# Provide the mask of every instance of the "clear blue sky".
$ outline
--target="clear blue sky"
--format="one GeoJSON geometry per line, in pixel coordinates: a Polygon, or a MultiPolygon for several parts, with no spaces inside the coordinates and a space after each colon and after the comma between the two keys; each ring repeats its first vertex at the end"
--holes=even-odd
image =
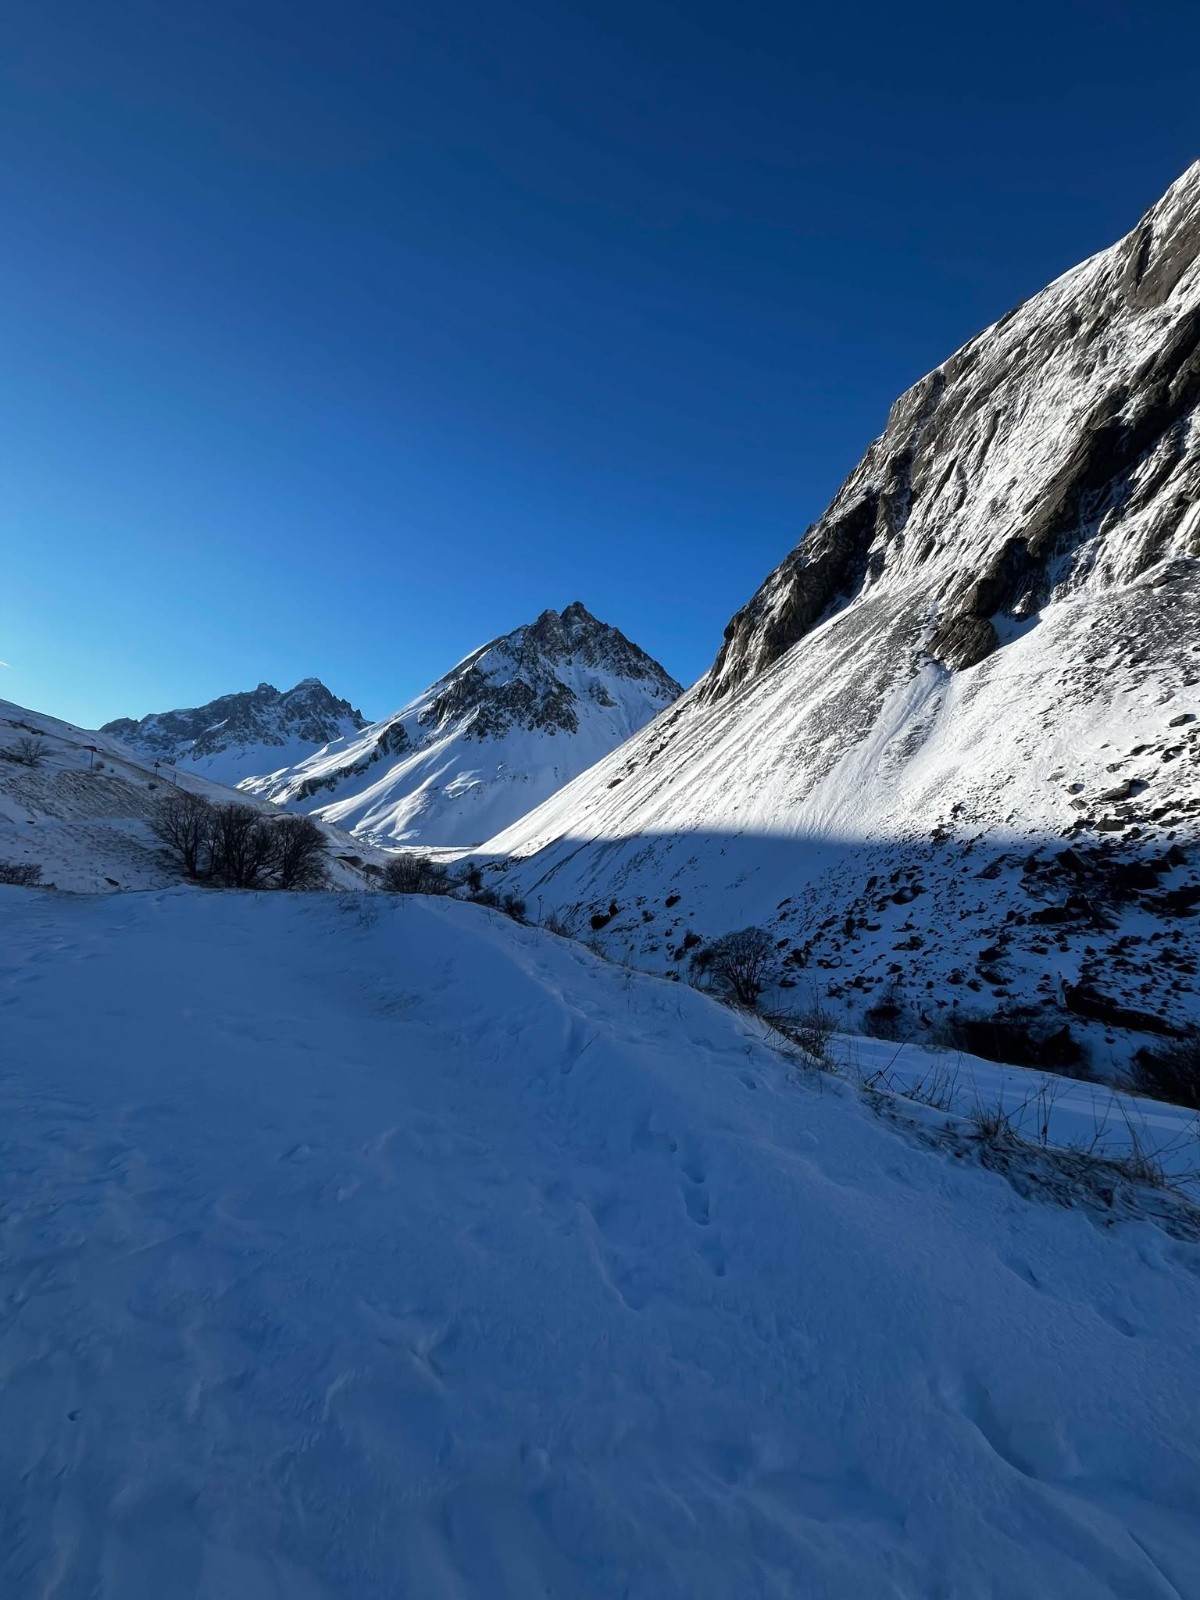
{"type": "Polygon", "coordinates": [[[384,715],[482,639],[578,597],[690,681],[710,663],[728,618],[816,516],[884,419],[893,396],[1025,294],[1123,232],[1200,150],[1200,7],[1192,0],[1010,0],[1003,6],[864,0],[839,5],[458,0],[406,5],[260,0],[7,0],[0,23],[0,334],[0,695],[86,723],[204,700],[226,690],[317,675],[372,715],[384,715]]]}

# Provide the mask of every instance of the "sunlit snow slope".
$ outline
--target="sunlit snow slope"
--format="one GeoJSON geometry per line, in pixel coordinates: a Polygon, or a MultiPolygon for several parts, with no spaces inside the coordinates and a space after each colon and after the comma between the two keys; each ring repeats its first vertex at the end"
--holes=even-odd
{"type": "Polygon", "coordinates": [[[80,898],[0,888],[0,1140],[0,1527],[0,1593],[120,1600],[530,1600],[757,1600],[1068,1596],[1152,1600],[1200,1594],[1199,1247],[1158,1229],[1021,1199],[1005,1180],[918,1144],[869,1114],[845,1086],[799,1082],[742,1019],[687,989],[623,973],[567,942],[457,902],[191,892],[80,898]]]}
{"type": "Polygon", "coordinates": [[[699,940],[755,920],[778,939],[777,977],[869,1024],[883,1015],[905,1035],[962,1011],[1019,1013],[1070,1032],[1100,1068],[1198,1019],[1200,868],[1200,164],[1195,165],[1120,243],[1074,270],[976,338],[908,392],[822,518],[734,619],[710,674],[637,738],[485,847],[490,856],[515,859],[515,887],[639,962],[678,966],[699,940]]]}
{"type": "Polygon", "coordinates": [[[577,601],[562,612],[546,611],[535,621],[480,648],[393,716],[339,740],[296,765],[243,783],[245,790],[312,814],[379,844],[473,845],[511,822],[614,749],[678,696],[681,687],[616,629],[598,621],[577,601]]]}

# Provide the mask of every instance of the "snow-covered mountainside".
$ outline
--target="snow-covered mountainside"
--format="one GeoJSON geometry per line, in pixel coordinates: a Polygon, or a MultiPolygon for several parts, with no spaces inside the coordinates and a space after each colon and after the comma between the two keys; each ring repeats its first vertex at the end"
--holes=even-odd
{"type": "Polygon", "coordinates": [[[988,328],[898,400],[878,437],[822,517],[731,622],[713,668],[683,699],[628,745],[485,847],[490,856],[513,859],[515,888],[565,912],[634,961],[678,969],[702,940],[750,922],[767,925],[777,943],[780,982],[830,1001],[857,1023],[912,1033],[952,1018],[1021,1020],[1068,1056],[1083,1045],[1101,1069],[1159,1034],[1196,1026],[1200,947],[1200,164],[1193,166],[1127,236],[988,328]]]}
{"type": "MultiPolygon", "coordinates": [[[[176,884],[181,874],[150,826],[158,804],[175,787],[201,795],[215,804],[258,802],[189,771],[155,767],[149,758],[138,758],[122,740],[105,733],[87,730],[0,700],[0,865],[40,869],[43,886],[80,894],[157,889],[176,884]]],[[[331,883],[343,887],[362,887],[364,857],[373,868],[383,859],[331,828],[327,830],[331,883]]]]}
{"type": "Polygon", "coordinates": [[[1020,1196],[1006,1179],[873,1117],[849,1085],[795,1073],[748,1020],[685,988],[612,968],[581,947],[469,905],[417,898],[184,892],[86,898],[0,888],[0,1142],[0,1527],[0,1594],[126,1600],[779,1600],[1032,1600],[1195,1600],[1200,1562],[1200,1277],[1194,1233],[1020,1196]]]}
{"type": "Polygon", "coordinates": [[[293,764],[333,741],[352,735],[367,725],[363,716],[346,701],[337,698],[316,678],[308,678],[283,693],[264,681],[255,690],[224,695],[200,707],[151,714],[139,720],[121,718],[104,725],[102,732],[118,739],[143,756],[196,772],[223,785],[236,785],[245,778],[293,764]]]}
{"type": "Polygon", "coordinates": [[[303,810],[379,844],[475,845],[531,809],[626,740],[679,695],[681,687],[650,657],[575,601],[560,614],[548,609],[534,622],[482,646],[393,716],[337,741],[294,766],[243,782],[244,789],[283,805],[303,810]]]}

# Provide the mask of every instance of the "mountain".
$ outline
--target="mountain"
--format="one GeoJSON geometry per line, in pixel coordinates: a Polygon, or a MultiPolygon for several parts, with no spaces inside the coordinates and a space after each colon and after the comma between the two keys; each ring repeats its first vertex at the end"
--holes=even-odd
{"type": "Polygon", "coordinates": [[[364,717],[347,702],[334,696],[319,679],[309,677],[284,693],[264,681],[255,690],[224,695],[199,707],[152,714],[138,720],[125,718],[106,723],[100,731],[118,739],[143,756],[200,773],[218,783],[235,785],[246,777],[290,766],[319,748],[367,726],[364,717]]]}
{"type": "Polygon", "coordinates": [[[816,997],[849,1025],[906,1036],[934,1033],[1008,1059],[1084,1057],[1099,1072],[1197,1022],[1200,901],[1200,162],[1124,237],[985,330],[907,392],[825,513],[730,623],[711,671],[637,738],[484,848],[509,867],[513,888],[573,917],[624,958],[676,972],[715,935],[752,922],[768,927],[777,948],[774,978],[800,1002],[816,997]]]}
{"type": "Polygon", "coordinates": [[[280,804],[307,811],[373,841],[386,844],[473,845],[514,821],[626,740],[679,695],[680,687],[654,660],[576,601],[560,613],[547,609],[534,622],[485,644],[391,717],[343,737],[285,770],[245,781],[242,788],[280,804]]]}

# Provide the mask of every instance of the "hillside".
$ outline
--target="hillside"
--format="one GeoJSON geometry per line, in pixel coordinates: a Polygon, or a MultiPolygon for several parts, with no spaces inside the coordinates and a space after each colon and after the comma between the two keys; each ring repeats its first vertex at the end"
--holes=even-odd
{"type": "Polygon", "coordinates": [[[487,857],[510,864],[514,887],[635,962],[679,971],[696,947],[731,927],[761,922],[778,942],[777,982],[832,1005],[848,1024],[918,1037],[932,1029],[1016,1025],[1100,1071],[1115,1070],[1148,1041],[1196,1025],[1200,995],[1200,163],[1186,173],[1129,235],[987,329],[906,393],[827,511],[731,622],[711,672],[635,740],[484,847],[487,857]]]}
{"type": "MultiPolygon", "coordinates": [[[[179,870],[150,825],[159,802],[176,788],[201,795],[217,804],[250,803],[273,815],[273,809],[190,772],[136,758],[124,740],[0,701],[0,862],[40,868],[44,886],[79,894],[165,888],[179,882],[179,870]]],[[[334,829],[326,829],[332,882],[343,887],[361,887],[363,856],[375,856],[334,829]]]]}

